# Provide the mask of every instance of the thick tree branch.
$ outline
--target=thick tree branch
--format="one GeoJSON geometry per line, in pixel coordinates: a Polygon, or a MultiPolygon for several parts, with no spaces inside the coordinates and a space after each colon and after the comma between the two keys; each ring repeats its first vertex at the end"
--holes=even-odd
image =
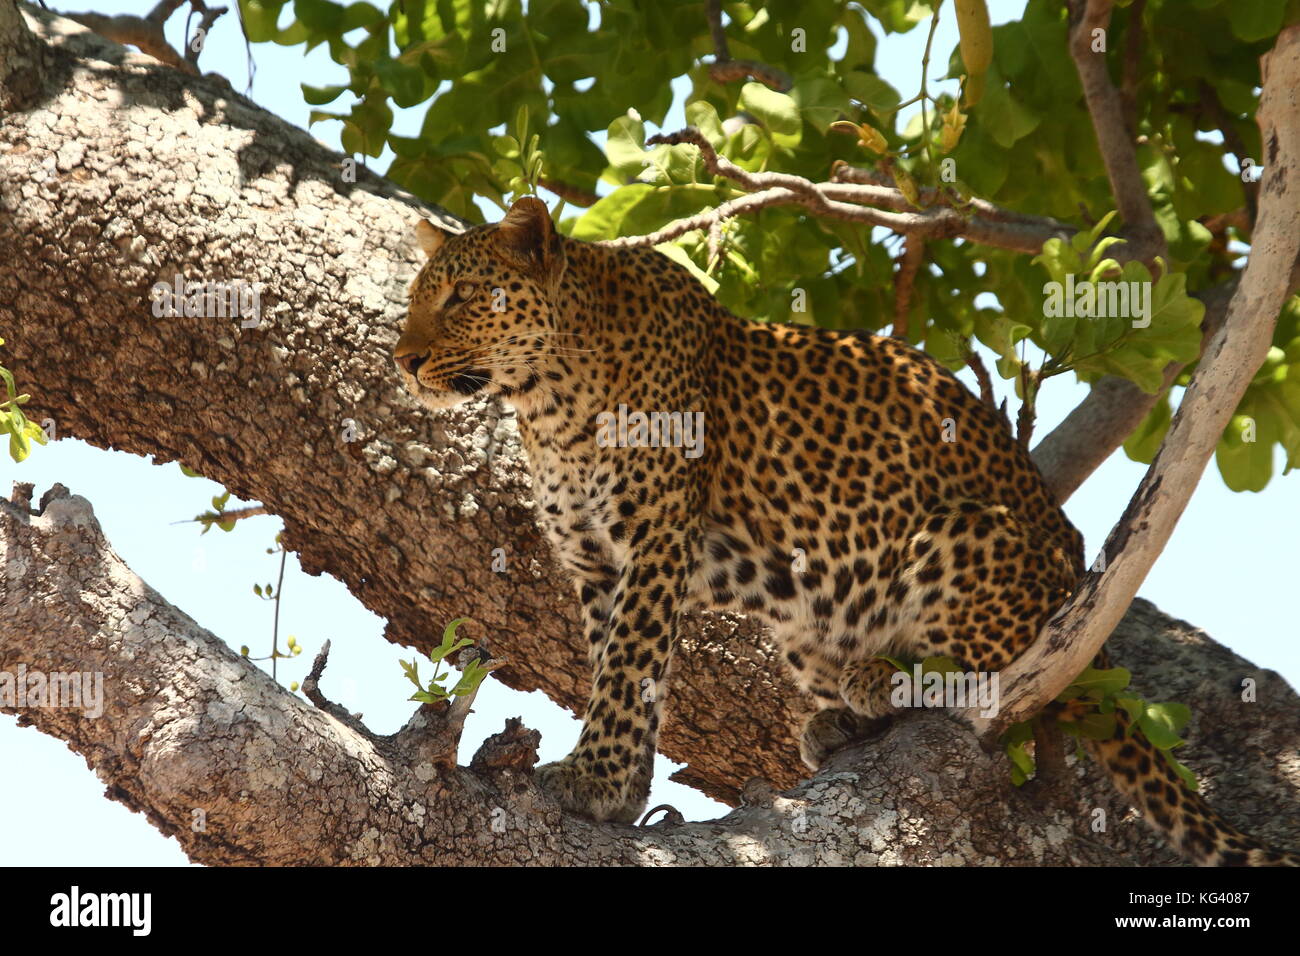
{"type": "MultiPolygon", "coordinates": [[[[343,181],[340,156],[237,94],[217,76],[189,77],[127,52],[68,20],[24,8],[49,38],[53,62],[40,110],[0,115],[0,319],[8,361],[32,387],[32,417],[55,419],[59,434],[166,461],[178,460],[285,520],[283,539],[309,573],[331,572],[369,609],[386,619],[388,639],[427,650],[454,617],[469,615],[509,664],[494,675],[516,690],[539,690],[573,711],[585,704],[590,676],[571,584],[555,564],[533,518],[532,485],[512,417],[482,403],[434,416],[408,396],[390,356],[405,311],[407,287],[422,261],[411,234],[418,216],[431,215],[451,230],[460,224],[362,169],[355,184],[343,181]],[[152,286],[240,280],[260,289],[259,319],[154,316],[152,286]],[[505,549],[506,572],[493,571],[495,548],[505,549]]],[[[660,750],[685,766],[677,778],[732,803],[746,779],[760,775],[786,788],[799,780],[800,765],[791,732],[809,706],[789,681],[761,627],[741,618],[707,616],[688,626],[660,750]]]]}
{"type": "MultiPolygon", "coordinates": [[[[1054,803],[1012,790],[1002,758],[983,755],[969,734],[936,714],[910,715],[874,741],[838,753],[818,776],[785,793],[751,784],[745,792],[766,794],[716,822],[646,827],[595,825],[561,814],[530,782],[539,736],[516,721],[483,743],[467,768],[455,764],[459,727],[452,708],[420,707],[401,731],[390,737],[377,736],[324,698],[316,686],[323,660],[313,669],[312,692],[322,710],[289,693],[137,578],[107,544],[87,501],[56,485],[39,515],[0,498],[0,674],[99,674],[103,683],[98,716],[81,707],[43,707],[34,698],[0,703],[23,723],[69,742],[103,781],[108,796],[143,814],[163,833],[173,835],[193,861],[211,864],[309,865],[740,865],[1165,864],[1175,860],[1123,807],[1095,767],[1058,764],[1070,781],[1054,803]],[[1093,833],[1098,807],[1105,813],[1106,830],[1093,833]]],[[[1295,695],[1276,674],[1255,669],[1197,633],[1143,605],[1131,617],[1123,647],[1142,663],[1142,680],[1164,680],[1161,690],[1196,696],[1199,727],[1214,727],[1218,752],[1199,751],[1196,766],[1219,802],[1230,802],[1235,820],[1274,840],[1296,842],[1300,814],[1277,812],[1295,803],[1300,725],[1295,695]],[[1233,688],[1246,675],[1257,681],[1259,703],[1243,708],[1233,688]]]]}
{"type": "MultiPolygon", "coordinates": [[[[37,111],[0,114],[0,315],[13,365],[38,386],[32,408],[56,418],[61,434],[166,460],[179,459],[285,519],[284,540],[310,572],[334,572],[365,605],[388,619],[388,638],[428,649],[448,618],[470,613],[511,662],[494,676],[575,709],[585,700],[587,671],[570,591],[534,528],[530,482],[510,417],[482,404],[432,417],[411,400],[393,372],[390,351],[419,258],[408,235],[423,205],[365,171],[351,184],[338,174],[342,158],[236,95],[219,77],[190,78],[125,52],[67,21],[28,9],[49,44],[37,111]],[[255,282],[263,292],[258,320],[153,315],[151,287],[181,280],[255,282]],[[495,548],[505,549],[508,571],[492,571],[495,548]]],[[[53,711],[23,714],[84,752],[111,788],[208,862],[613,861],[764,862],[787,851],[791,862],[997,860],[1099,862],[1120,851],[1145,862],[1172,859],[1133,827],[1116,828],[1108,848],[1062,846],[1061,827],[1006,816],[1005,764],[975,753],[968,736],[933,716],[903,721],[879,742],[839,755],[824,774],[788,798],[804,801],[809,826],[796,830],[796,805],[776,799],[754,825],[723,823],[616,842],[601,829],[557,816],[519,825],[529,851],[486,835],[483,855],[442,842],[445,830],[418,826],[433,786],[446,818],[473,822],[456,835],[483,835],[485,785],[448,765],[448,738],[429,751],[421,711],[386,750],[280,691],[200,633],[95,546],[96,559],[77,565],[78,547],[94,545],[87,508],[63,497],[33,520],[25,508],[6,509],[0,552],[6,586],[0,605],[0,670],[17,663],[118,673],[136,659],[146,690],[187,674],[185,690],[156,713],[119,691],[106,724],[53,711]],[[358,808],[342,827],[324,811],[293,825],[300,799],[338,775],[328,803],[358,808]],[[203,846],[188,830],[190,811],[210,798],[220,830],[203,846]],[[216,782],[228,771],[259,794],[257,810],[243,808],[216,782]],[[302,778],[303,744],[283,739],[287,727],[301,727],[321,757],[302,778]],[[224,759],[199,775],[185,753],[224,759]],[[994,815],[973,834],[968,821],[985,810],[994,815]]],[[[677,778],[729,801],[756,775],[782,791],[803,775],[788,731],[806,705],[790,685],[759,626],[727,616],[694,621],[686,633],[661,750],[688,766],[677,778]]],[[[1285,845],[1297,842],[1274,811],[1295,796],[1276,755],[1297,749],[1284,715],[1293,700],[1278,679],[1188,636],[1141,606],[1116,651],[1154,699],[1192,696],[1226,746],[1199,754],[1241,825],[1285,845]],[[1241,716],[1235,692],[1207,698],[1202,685],[1233,688],[1242,674],[1269,688],[1270,704],[1241,716]],[[1232,759],[1233,772],[1214,775],[1215,762],[1232,759]]],[[[514,726],[475,759],[480,769],[526,767],[530,734],[514,726]]],[[[510,814],[552,813],[530,804],[532,789],[516,776],[492,784],[512,796],[510,814]]],[[[1092,775],[1079,799],[1122,815],[1092,775]]]]}
{"type": "Polygon", "coordinates": [[[1248,263],[1230,304],[1227,320],[1210,339],[1155,460],[1105,544],[1106,571],[1088,573],[1071,601],[1058,613],[1030,649],[1003,672],[1003,707],[996,719],[988,722],[973,716],[988,746],[1012,723],[1031,716],[1058,695],[1093,658],[1120,619],[1169,538],[1244,391],[1267,355],[1278,314],[1289,292],[1292,270],[1300,251],[1300,24],[1282,29],[1271,52],[1262,58],[1263,85],[1258,118],[1266,158],[1258,218],[1248,263]]]}

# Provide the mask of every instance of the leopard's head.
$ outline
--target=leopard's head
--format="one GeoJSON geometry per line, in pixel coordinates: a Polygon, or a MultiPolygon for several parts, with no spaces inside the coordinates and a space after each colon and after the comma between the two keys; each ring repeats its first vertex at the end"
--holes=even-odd
{"type": "Polygon", "coordinates": [[[393,352],[408,388],[429,408],[447,408],[476,395],[498,395],[519,403],[543,387],[556,337],[553,303],[565,268],[564,242],[555,231],[547,206],[532,196],[517,200],[500,223],[474,227],[461,234],[449,233],[422,219],[417,226],[417,237],[428,258],[410,287],[410,301],[404,330],[393,352]]]}

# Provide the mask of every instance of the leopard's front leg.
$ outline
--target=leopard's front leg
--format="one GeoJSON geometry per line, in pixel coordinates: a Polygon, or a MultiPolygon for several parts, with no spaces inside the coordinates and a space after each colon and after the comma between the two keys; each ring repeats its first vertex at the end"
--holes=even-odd
{"type": "Polygon", "coordinates": [[[661,527],[646,533],[630,550],[622,568],[604,624],[603,643],[593,644],[593,683],[578,744],[565,759],[537,768],[537,782],[567,809],[599,821],[634,822],[646,805],[668,676],[699,538],[694,530],[677,527],[661,527]]]}

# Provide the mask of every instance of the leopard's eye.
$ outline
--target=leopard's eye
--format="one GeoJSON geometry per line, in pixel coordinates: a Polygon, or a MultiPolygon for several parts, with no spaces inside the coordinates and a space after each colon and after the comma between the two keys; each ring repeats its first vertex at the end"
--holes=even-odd
{"type": "Polygon", "coordinates": [[[446,307],[459,304],[472,298],[477,288],[475,283],[467,280],[462,280],[455,283],[452,293],[445,302],[446,307]]]}

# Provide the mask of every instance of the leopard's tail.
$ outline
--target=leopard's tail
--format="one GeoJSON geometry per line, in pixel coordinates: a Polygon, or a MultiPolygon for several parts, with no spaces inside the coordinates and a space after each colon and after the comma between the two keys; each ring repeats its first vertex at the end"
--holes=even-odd
{"type": "Polygon", "coordinates": [[[1236,829],[1211,808],[1202,796],[1187,785],[1158,750],[1140,733],[1129,735],[1120,726],[1110,740],[1087,740],[1088,748],[1099,762],[1108,769],[1116,788],[1139,808],[1147,821],[1166,835],[1171,845],[1194,863],[1209,866],[1300,866],[1300,854],[1273,849],[1236,829]]]}
{"type": "Polygon", "coordinates": [[[1113,736],[1106,740],[1087,739],[1085,744],[1096,760],[1109,771],[1116,788],[1139,808],[1147,822],[1165,834],[1171,845],[1191,861],[1204,866],[1300,866],[1300,854],[1274,849],[1235,828],[1210,807],[1202,795],[1187,784],[1160,751],[1140,732],[1129,732],[1127,713],[1117,708],[1117,726],[1113,736]]]}

